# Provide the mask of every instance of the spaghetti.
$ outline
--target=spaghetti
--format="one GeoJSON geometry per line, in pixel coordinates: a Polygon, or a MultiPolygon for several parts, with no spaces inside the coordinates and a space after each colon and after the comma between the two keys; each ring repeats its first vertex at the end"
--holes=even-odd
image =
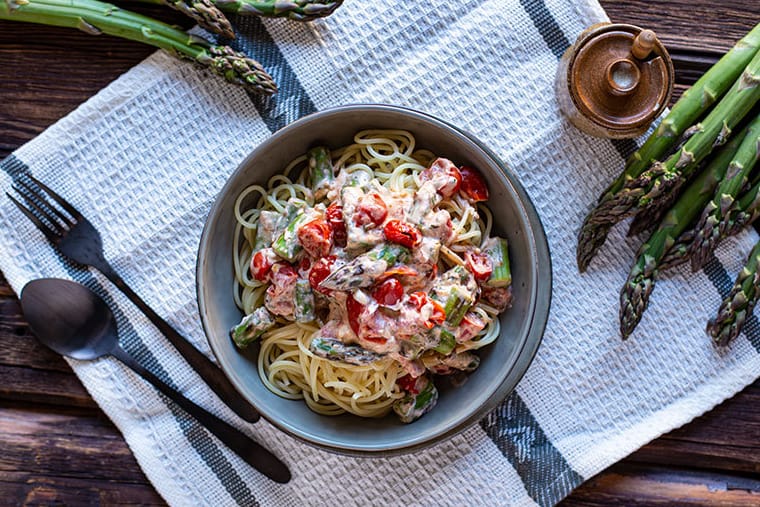
{"type": "Polygon", "coordinates": [[[367,130],[357,133],[352,144],[331,152],[319,146],[291,162],[281,175],[272,176],[265,187],[252,185],[243,190],[235,203],[236,226],[232,245],[235,275],[234,300],[247,316],[230,333],[241,348],[259,338],[258,370],[262,381],[273,392],[288,399],[303,399],[313,411],[330,416],[347,412],[366,417],[383,417],[393,408],[405,423],[418,418],[433,406],[438,396],[431,376],[473,371],[480,359],[471,351],[492,343],[499,334],[497,314],[511,304],[510,279],[506,240],[491,237],[492,214],[482,203],[487,199],[487,187],[478,173],[469,167],[457,168],[449,161],[417,148],[412,133],[401,130],[367,130]]]}

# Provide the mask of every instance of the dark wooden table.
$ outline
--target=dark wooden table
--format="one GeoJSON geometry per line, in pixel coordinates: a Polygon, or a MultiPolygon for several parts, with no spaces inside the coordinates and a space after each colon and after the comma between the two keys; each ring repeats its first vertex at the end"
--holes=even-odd
{"type": "MultiPolygon", "coordinates": [[[[62,359],[36,343],[21,313],[17,298],[0,273],[0,505],[161,505],[165,504],[146,479],[116,428],[106,418],[62,359]]],[[[732,399],[680,429],[658,439],[588,481],[564,501],[564,505],[654,505],[668,503],[698,505],[760,505],[760,382],[756,382],[732,399]]],[[[104,36],[97,39],[72,30],[39,27],[0,21],[0,160],[67,113],[152,52],[150,48],[104,36]]],[[[709,0],[601,1],[613,21],[631,23],[654,29],[673,55],[677,73],[676,97],[760,19],[757,0],[724,0],[718,3],[709,0]]],[[[143,12],[187,26],[187,22],[158,8],[139,8],[143,12]]]]}

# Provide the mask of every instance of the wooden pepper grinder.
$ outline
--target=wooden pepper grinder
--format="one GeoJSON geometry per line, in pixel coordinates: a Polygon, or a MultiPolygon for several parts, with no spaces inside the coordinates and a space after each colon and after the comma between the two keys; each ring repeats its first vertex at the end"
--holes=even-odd
{"type": "Polygon", "coordinates": [[[645,30],[633,25],[602,23],[590,27],[582,33],[561,59],[556,78],[556,92],[561,110],[571,123],[581,130],[593,136],[611,138],[632,138],[643,134],[666,106],[672,93],[674,72],[671,58],[652,30],[645,30]]]}

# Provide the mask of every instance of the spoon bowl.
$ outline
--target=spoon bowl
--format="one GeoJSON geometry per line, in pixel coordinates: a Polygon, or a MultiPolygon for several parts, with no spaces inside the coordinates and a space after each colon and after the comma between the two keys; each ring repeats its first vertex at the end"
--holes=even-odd
{"type": "Polygon", "coordinates": [[[37,338],[45,345],[61,355],[81,360],[92,360],[110,354],[118,344],[118,335],[116,323],[112,312],[103,300],[83,285],[63,279],[38,279],[30,282],[23,288],[21,296],[22,310],[37,338]]]}

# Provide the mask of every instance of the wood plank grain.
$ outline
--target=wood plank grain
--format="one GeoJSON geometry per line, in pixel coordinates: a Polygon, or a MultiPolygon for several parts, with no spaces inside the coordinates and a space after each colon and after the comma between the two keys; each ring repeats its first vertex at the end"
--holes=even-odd
{"type": "Polygon", "coordinates": [[[716,51],[725,52],[739,39],[760,21],[758,17],[757,2],[742,0],[725,0],[718,3],[705,1],[683,0],[669,0],[661,2],[620,0],[601,0],[601,4],[612,22],[633,24],[654,30],[669,50],[676,48],[710,54],[716,51]]]}
{"type": "Polygon", "coordinates": [[[5,502],[15,498],[11,503],[19,505],[159,505],[164,504],[139,468],[131,452],[110,421],[98,411],[62,409],[54,414],[39,407],[0,407],[0,476],[0,498],[5,502]]]}
{"type": "Polygon", "coordinates": [[[560,505],[564,507],[628,506],[634,505],[638,507],[672,505],[702,505],[744,507],[757,506],[760,502],[760,480],[757,476],[747,477],[709,473],[682,468],[682,469],[632,465],[622,463],[613,466],[581,486],[560,505]]]}

